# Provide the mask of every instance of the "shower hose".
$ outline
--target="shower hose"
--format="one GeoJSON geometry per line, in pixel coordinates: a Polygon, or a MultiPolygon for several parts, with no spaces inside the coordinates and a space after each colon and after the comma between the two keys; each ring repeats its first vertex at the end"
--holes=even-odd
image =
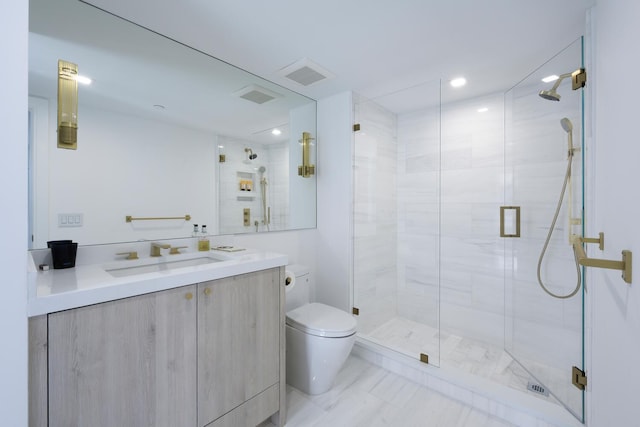
{"type": "Polygon", "coordinates": [[[547,237],[540,255],[537,267],[537,276],[538,282],[541,287],[546,293],[555,298],[562,299],[568,299],[575,295],[579,290],[581,286],[581,277],[578,259],[574,250],[574,255],[577,277],[577,283],[575,289],[570,293],[566,295],[558,295],[550,291],[544,284],[541,277],[541,268],[544,256],[551,238],[556,222],[557,221],[568,182],[571,176],[571,166],[573,158],[573,150],[569,150],[568,163],[564,181],[556,209],[547,237]]]}

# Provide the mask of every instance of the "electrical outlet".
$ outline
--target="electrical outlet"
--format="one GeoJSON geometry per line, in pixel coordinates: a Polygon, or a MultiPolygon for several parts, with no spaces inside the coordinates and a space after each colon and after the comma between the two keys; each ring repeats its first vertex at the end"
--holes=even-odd
{"type": "Polygon", "coordinates": [[[62,214],[58,214],[58,227],[81,227],[83,224],[83,213],[64,213],[62,214]]]}

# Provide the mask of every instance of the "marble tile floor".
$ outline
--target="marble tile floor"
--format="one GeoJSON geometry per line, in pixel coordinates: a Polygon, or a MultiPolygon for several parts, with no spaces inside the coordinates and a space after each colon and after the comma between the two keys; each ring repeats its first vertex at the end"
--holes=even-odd
{"type": "MultiPolygon", "coordinates": [[[[424,426],[435,427],[506,427],[514,425],[445,396],[368,362],[356,356],[351,355],[338,375],[333,388],[324,394],[309,396],[291,386],[287,386],[287,418],[286,427],[359,427],[391,426],[414,427],[424,426]]],[[[269,427],[274,425],[265,420],[259,427],[269,427]]]]}
{"type": "Polygon", "coordinates": [[[452,368],[462,372],[473,374],[511,388],[524,392],[541,399],[558,404],[557,400],[551,395],[547,396],[527,391],[527,384],[530,379],[529,374],[504,350],[482,342],[453,334],[441,333],[442,341],[438,345],[438,332],[436,328],[403,318],[396,317],[379,326],[364,337],[376,343],[381,344],[404,354],[416,357],[421,353],[429,354],[432,363],[445,368],[452,368]]]}

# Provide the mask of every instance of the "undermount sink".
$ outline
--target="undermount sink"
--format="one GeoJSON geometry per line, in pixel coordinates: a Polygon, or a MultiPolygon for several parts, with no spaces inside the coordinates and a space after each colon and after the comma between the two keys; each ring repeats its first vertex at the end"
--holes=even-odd
{"type": "Polygon", "coordinates": [[[114,277],[123,277],[142,274],[157,272],[169,271],[180,268],[209,264],[222,261],[223,260],[207,256],[173,261],[159,262],[150,264],[127,267],[122,267],[106,269],[104,270],[114,277]]]}

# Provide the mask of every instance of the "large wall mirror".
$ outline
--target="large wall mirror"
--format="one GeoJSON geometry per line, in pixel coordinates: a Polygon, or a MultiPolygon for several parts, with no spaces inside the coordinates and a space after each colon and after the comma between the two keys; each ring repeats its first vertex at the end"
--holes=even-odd
{"type": "Polygon", "coordinates": [[[310,228],[316,227],[316,175],[304,177],[297,174],[303,158],[303,132],[310,136],[310,163],[315,163],[316,102],[308,98],[77,0],[30,0],[29,45],[30,248],[44,248],[48,240],[72,239],[82,245],[187,237],[191,235],[194,224],[206,225],[210,234],[236,234],[310,228]],[[78,65],[78,75],[92,79],[91,85],[78,84],[78,114],[77,149],[57,148],[58,59],[78,65]]]}

